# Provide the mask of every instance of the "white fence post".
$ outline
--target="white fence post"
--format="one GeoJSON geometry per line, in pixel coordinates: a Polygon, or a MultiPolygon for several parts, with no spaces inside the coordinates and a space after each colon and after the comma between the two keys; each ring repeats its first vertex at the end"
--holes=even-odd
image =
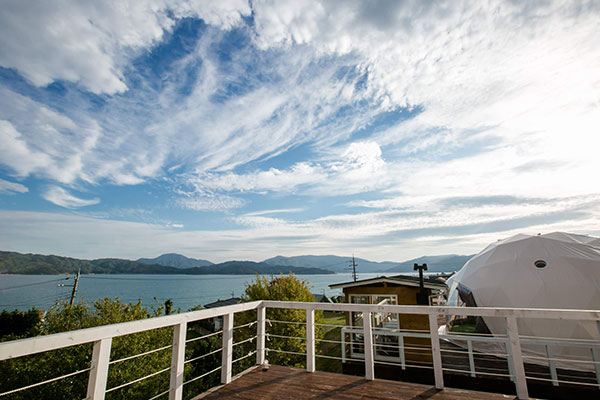
{"type": "MultiPolygon", "coordinates": [[[[342,363],[345,363],[346,361],[346,338],[345,327],[344,327],[340,330],[341,332],[341,347],[342,363]]],[[[352,338],[351,336],[350,345],[351,347],[352,345],[352,338]]]]}
{"type": "Polygon", "coordinates": [[[553,386],[557,386],[559,385],[558,381],[558,377],[556,368],[555,363],[553,359],[554,356],[552,351],[550,347],[550,345],[546,344],[545,346],[547,358],[553,386]]]}
{"type": "Polygon", "coordinates": [[[371,312],[363,312],[363,338],[364,346],[365,368],[365,378],[368,380],[374,380],[374,365],[373,342],[371,312]]]}
{"type": "Polygon", "coordinates": [[[233,320],[234,316],[233,313],[223,315],[223,331],[222,335],[223,339],[222,348],[222,355],[221,378],[221,383],[226,384],[231,382],[232,376],[232,362],[233,340],[233,320]]]}
{"type": "Polygon", "coordinates": [[[472,342],[470,339],[467,339],[468,355],[469,358],[470,374],[471,377],[476,377],[475,368],[474,358],[472,342]]]}
{"type": "Polygon", "coordinates": [[[315,309],[306,310],[306,356],[307,358],[306,363],[306,367],[308,372],[315,372],[315,309]]]}
{"type": "Polygon", "coordinates": [[[437,314],[428,314],[429,319],[430,335],[431,346],[433,362],[435,383],[435,387],[440,390],[444,388],[443,372],[442,367],[442,362],[440,344],[438,330],[437,314]]]}
{"type": "Polygon", "coordinates": [[[173,333],[173,338],[172,355],[170,375],[170,383],[169,400],[181,400],[183,392],[184,374],[185,346],[186,339],[187,323],[183,322],[174,326],[173,333]]]}
{"type": "Polygon", "coordinates": [[[508,316],[506,319],[508,342],[510,349],[512,366],[515,376],[515,380],[517,395],[519,399],[529,399],[523,361],[519,336],[518,332],[517,321],[514,316],[508,316]]]}
{"type": "Polygon", "coordinates": [[[101,339],[94,342],[91,366],[88,383],[87,395],[86,399],[91,400],[104,400],[105,396],[111,348],[112,342],[112,338],[101,339]]]}
{"type": "Polygon", "coordinates": [[[594,347],[591,350],[592,356],[592,360],[594,364],[594,369],[597,383],[600,387],[600,366],[598,363],[600,362],[598,354],[598,349],[594,347]]]}
{"type": "Polygon", "coordinates": [[[261,365],[265,363],[265,328],[266,312],[266,308],[261,306],[257,308],[257,364],[261,365]]]}
{"type": "Polygon", "coordinates": [[[404,340],[404,335],[401,335],[398,337],[399,341],[399,353],[401,365],[402,370],[406,370],[406,361],[405,357],[404,340]]]}

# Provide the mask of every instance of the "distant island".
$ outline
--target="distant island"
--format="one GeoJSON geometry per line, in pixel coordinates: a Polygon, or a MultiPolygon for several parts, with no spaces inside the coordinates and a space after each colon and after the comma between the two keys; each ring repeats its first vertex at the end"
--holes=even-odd
{"type": "Polygon", "coordinates": [[[137,261],[112,258],[89,260],[78,259],[53,255],[25,254],[14,252],[0,251],[0,274],[70,274],[75,273],[79,270],[84,274],[177,274],[200,275],[218,274],[229,275],[276,274],[284,274],[293,273],[298,275],[319,274],[333,274],[333,271],[317,268],[313,268],[273,265],[262,262],[242,261],[230,261],[218,264],[212,264],[204,266],[197,266],[184,269],[157,264],[149,264],[137,261]]]}

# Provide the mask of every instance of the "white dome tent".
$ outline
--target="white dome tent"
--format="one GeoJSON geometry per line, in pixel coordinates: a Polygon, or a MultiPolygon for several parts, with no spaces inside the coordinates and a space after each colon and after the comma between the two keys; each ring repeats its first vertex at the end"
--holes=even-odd
{"type": "MultiPolygon", "coordinates": [[[[600,310],[600,239],[588,236],[555,232],[548,234],[532,236],[520,234],[491,244],[468,261],[447,283],[450,288],[448,306],[467,302],[466,306],[525,308],[600,310]]],[[[519,334],[523,336],[544,337],[579,340],[600,340],[600,328],[596,323],[590,322],[531,319],[518,321],[519,334]]],[[[553,354],[570,359],[577,358],[591,361],[590,349],[559,348],[553,354]]],[[[499,318],[482,318],[492,335],[502,335],[506,333],[505,322],[499,318]]],[[[543,347],[523,346],[524,355],[544,355],[543,347]]],[[[579,363],[562,366],[574,369],[591,369],[592,363],[579,363]]]]}

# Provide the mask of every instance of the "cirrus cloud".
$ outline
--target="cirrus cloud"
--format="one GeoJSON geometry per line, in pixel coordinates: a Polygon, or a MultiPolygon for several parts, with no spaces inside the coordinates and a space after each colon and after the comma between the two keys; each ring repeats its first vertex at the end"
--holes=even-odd
{"type": "Polygon", "coordinates": [[[62,207],[71,209],[94,205],[100,203],[100,198],[87,199],[83,199],[75,196],[64,189],[60,187],[56,186],[52,186],[42,195],[44,199],[57,205],[62,207]]]}

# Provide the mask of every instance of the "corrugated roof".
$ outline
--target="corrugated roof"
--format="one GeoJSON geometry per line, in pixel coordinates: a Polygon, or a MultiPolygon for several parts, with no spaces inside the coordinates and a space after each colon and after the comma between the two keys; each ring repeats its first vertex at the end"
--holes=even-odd
{"type": "MultiPolygon", "coordinates": [[[[385,283],[404,286],[419,287],[419,276],[397,275],[394,276],[384,276],[373,278],[330,285],[328,286],[333,289],[351,287],[362,286],[379,283],[385,283]]],[[[425,288],[434,289],[444,289],[448,287],[445,284],[436,279],[428,278],[424,278],[424,284],[425,288]]]]}
{"type": "Polygon", "coordinates": [[[238,304],[241,302],[241,298],[236,297],[232,297],[232,298],[224,300],[220,300],[207,304],[204,305],[204,308],[213,308],[225,306],[238,304]]]}

